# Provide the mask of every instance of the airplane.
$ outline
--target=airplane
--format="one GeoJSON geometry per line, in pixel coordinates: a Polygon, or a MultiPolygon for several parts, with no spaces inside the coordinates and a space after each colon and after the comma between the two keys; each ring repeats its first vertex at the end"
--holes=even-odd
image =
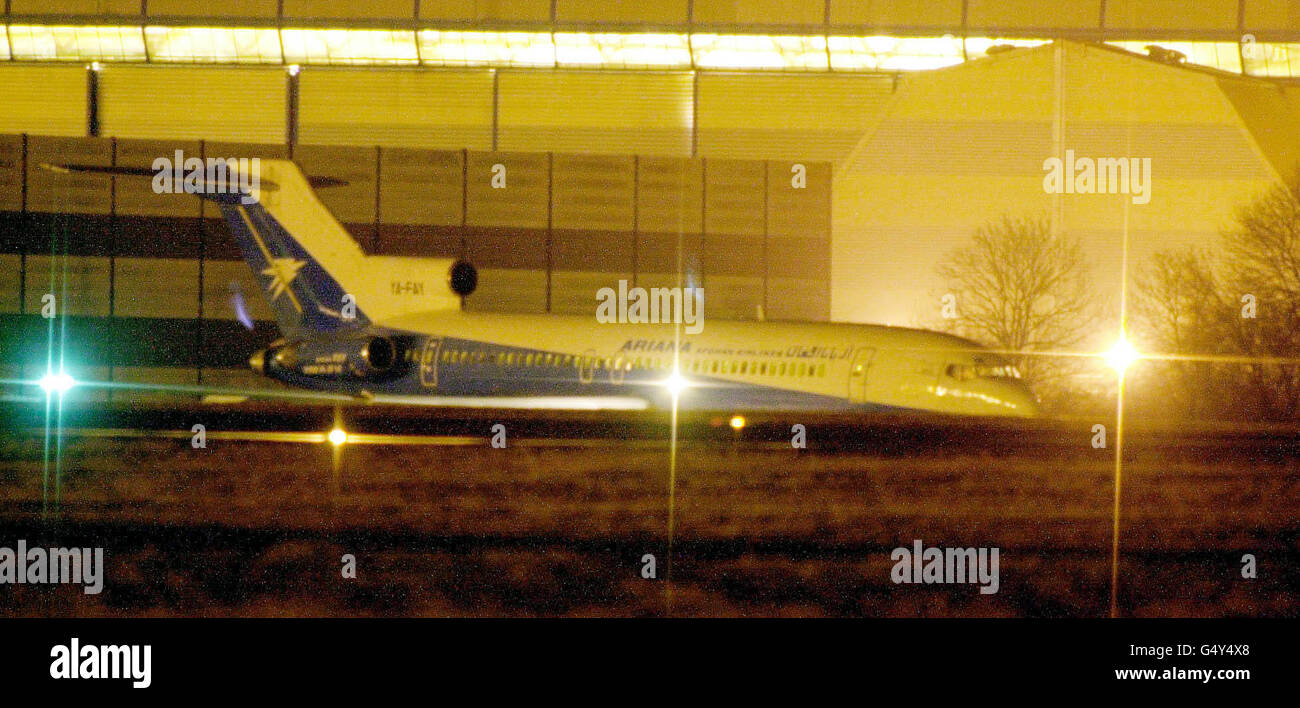
{"type": "MultiPolygon", "coordinates": [[[[920,329],[862,324],[707,320],[694,335],[679,323],[603,323],[593,316],[470,312],[462,304],[477,286],[478,272],[466,261],[367,254],[317,197],[314,187],[339,182],[306,176],[292,160],[264,159],[238,163],[254,173],[206,189],[201,175],[188,191],[217,204],[273,312],[282,337],[249,358],[253,371],[293,387],[371,400],[488,407],[619,408],[670,408],[722,411],[765,410],[920,413],[1030,417],[1039,415],[1037,399],[1007,360],[962,337],[920,329]]],[[[44,166],[54,170],[155,176],[149,169],[77,165],[44,166]]]]}

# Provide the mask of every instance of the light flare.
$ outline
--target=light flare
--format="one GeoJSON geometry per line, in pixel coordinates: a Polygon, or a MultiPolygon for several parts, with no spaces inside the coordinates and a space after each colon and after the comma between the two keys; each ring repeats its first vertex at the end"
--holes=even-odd
{"type": "Polygon", "coordinates": [[[49,372],[38,381],[39,386],[45,391],[47,395],[62,395],[76,385],[76,381],[70,375],[62,371],[57,372],[49,372]]]}
{"type": "Polygon", "coordinates": [[[1112,367],[1119,375],[1123,376],[1128,367],[1142,357],[1128,339],[1125,332],[1121,331],[1119,338],[1103,356],[1108,365],[1112,367]]]}

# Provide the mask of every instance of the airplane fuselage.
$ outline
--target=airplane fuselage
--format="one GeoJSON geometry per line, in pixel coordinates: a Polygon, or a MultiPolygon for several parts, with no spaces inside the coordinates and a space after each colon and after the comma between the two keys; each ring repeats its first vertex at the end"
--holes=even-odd
{"type": "Polygon", "coordinates": [[[880,326],[808,323],[711,321],[696,335],[674,325],[604,324],[582,316],[492,314],[451,311],[405,317],[379,326],[276,346],[253,357],[254,368],[289,385],[361,395],[448,397],[587,397],[593,399],[636,399],[657,407],[671,406],[674,391],[682,408],[725,410],[930,411],[962,414],[1027,416],[1036,414],[1034,397],[1003,362],[959,338],[928,331],[880,326]]]}

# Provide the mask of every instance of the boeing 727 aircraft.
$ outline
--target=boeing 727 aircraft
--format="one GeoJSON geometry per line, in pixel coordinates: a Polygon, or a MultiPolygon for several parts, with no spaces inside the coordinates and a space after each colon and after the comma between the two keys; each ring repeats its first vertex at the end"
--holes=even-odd
{"type": "MultiPolygon", "coordinates": [[[[692,335],[680,324],[601,323],[593,316],[473,313],[462,310],[461,297],[473,289],[478,275],[468,263],[434,259],[367,255],[316,196],[312,183],[291,160],[260,160],[247,164],[255,173],[222,183],[242,185],[238,191],[208,190],[196,195],[217,202],[243,255],[262,287],[284,337],[249,359],[254,371],[292,386],[369,398],[413,397],[450,406],[474,400],[475,405],[588,407],[679,407],[710,410],[803,409],[853,411],[915,411],[994,416],[1036,416],[1035,398],[1006,361],[962,338],[924,330],[870,325],[705,320],[701,331],[692,335]]],[[[120,173],[124,169],[65,165],[52,169],[120,173]]]]}

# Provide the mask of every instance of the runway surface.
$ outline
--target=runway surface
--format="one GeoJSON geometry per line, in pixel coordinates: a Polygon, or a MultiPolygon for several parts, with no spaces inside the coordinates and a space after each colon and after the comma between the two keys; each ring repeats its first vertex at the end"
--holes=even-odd
{"type": "MultiPolygon", "coordinates": [[[[667,414],[653,412],[501,412],[353,406],[172,404],[66,409],[58,464],[47,466],[43,407],[8,405],[0,433],[0,545],[104,546],[108,566],[104,593],[90,596],[70,586],[8,586],[0,590],[0,613],[11,615],[566,615],[1104,616],[1108,612],[1114,450],[1092,447],[1095,420],[1031,421],[747,415],[744,430],[732,430],[728,415],[696,414],[680,420],[674,487],[671,580],[668,576],[670,446],[667,414]],[[927,546],[997,547],[1000,555],[999,591],[983,595],[971,584],[896,584],[890,551],[917,541],[927,546]],[[337,419],[350,437],[337,448],[324,440],[337,419]],[[807,449],[791,447],[795,423],[807,429],[807,449]],[[496,424],[506,426],[506,448],[489,444],[496,424]],[[356,557],[356,578],[342,578],[343,556],[356,557]],[[205,427],[206,447],[192,447],[195,424],[205,427]],[[654,578],[646,578],[647,555],[655,556],[654,578]]],[[[1170,428],[1136,423],[1126,432],[1119,593],[1122,614],[1141,616],[1295,616],[1300,575],[1300,468],[1295,429],[1170,428]],[[1245,554],[1256,556],[1257,578],[1241,577],[1245,554]]]]}

